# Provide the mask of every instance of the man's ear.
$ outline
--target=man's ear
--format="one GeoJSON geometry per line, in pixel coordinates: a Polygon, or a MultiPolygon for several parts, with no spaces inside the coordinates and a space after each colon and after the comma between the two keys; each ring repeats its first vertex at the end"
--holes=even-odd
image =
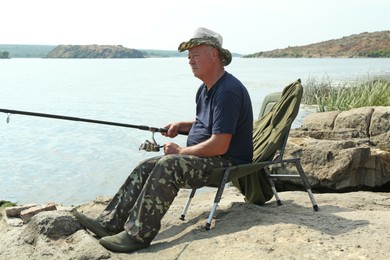
{"type": "Polygon", "coordinates": [[[211,54],[212,52],[212,57],[213,61],[216,61],[221,60],[220,55],[218,49],[214,48],[213,47],[211,54]]]}

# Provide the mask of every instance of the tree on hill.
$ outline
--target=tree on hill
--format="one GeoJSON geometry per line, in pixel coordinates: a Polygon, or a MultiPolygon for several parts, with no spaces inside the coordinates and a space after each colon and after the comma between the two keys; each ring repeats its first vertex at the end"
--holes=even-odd
{"type": "Polygon", "coordinates": [[[0,58],[3,59],[8,59],[9,57],[9,52],[5,51],[1,52],[0,50],[0,58]]]}

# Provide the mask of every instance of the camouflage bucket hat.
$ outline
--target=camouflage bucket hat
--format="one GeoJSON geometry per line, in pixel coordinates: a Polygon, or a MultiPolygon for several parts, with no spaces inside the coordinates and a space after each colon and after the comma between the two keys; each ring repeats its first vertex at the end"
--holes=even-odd
{"type": "Polygon", "coordinates": [[[205,28],[200,27],[202,28],[197,28],[194,33],[192,38],[188,41],[184,42],[181,43],[178,48],[179,52],[183,52],[184,51],[203,44],[212,46],[218,49],[220,53],[222,61],[223,66],[226,66],[230,64],[232,59],[232,56],[229,50],[222,48],[222,46],[223,40],[221,35],[215,32],[205,28]]]}

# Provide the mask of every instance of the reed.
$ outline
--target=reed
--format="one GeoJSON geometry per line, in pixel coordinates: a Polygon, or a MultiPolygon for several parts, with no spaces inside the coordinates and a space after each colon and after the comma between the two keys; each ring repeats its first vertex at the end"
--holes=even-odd
{"type": "Polygon", "coordinates": [[[319,80],[315,78],[310,78],[304,86],[304,93],[302,103],[308,105],[316,105],[319,112],[339,110],[342,111],[360,107],[373,106],[390,106],[390,76],[383,76],[369,77],[366,79],[360,79],[349,82],[332,82],[328,76],[319,80]]]}

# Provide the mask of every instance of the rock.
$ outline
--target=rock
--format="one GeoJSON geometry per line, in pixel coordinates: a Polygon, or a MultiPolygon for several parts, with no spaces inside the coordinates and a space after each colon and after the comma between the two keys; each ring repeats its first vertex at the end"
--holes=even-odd
{"type": "MultiPolygon", "coordinates": [[[[60,206],[61,210],[40,212],[31,218],[29,222],[22,225],[9,225],[8,220],[18,220],[23,223],[20,218],[2,218],[0,213],[0,259],[109,259],[112,254],[100,245],[98,240],[84,229],[75,218],[71,212],[72,208],[60,206]]],[[[93,205],[101,203],[98,199],[97,202],[92,202],[83,206],[83,207],[98,213],[93,205]]]]}
{"type": "MultiPolygon", "coordinates": [[[[371,121],[369,129],[369,135],[372,136],[376,136],[381,135],[385,133],[389,133],[390,131],[390,107],[385,107],[381,106],[379,107],[375,107],[375,109],[372,114],[371,119],[371,121]]],[[[389,139],[386,140],[389,141],[389,139]]]]}
{"type": "Polygon", "coordinates": [[[51,211],[56,210],[56,206],[55,203],[49,203],[42,205],[38,205],[31,207],[28,208],[21,211],[20,214],[21,219],[25,222],[27,222],[34,216],[39,213],[43,211],[51,211]]]}
{"type": "Polygon", "coordinates": [[[72,250],[68,251],[69,255],[67,255],[67,259],[111,259],[111,253],[104,248],[99,244],[99,241],[84,230],[79,230],[72,235],[66,239],[67,244],[72,246],[72,250]]]}
{"type": "Polygon", "coordinates": [[[27,244],[34,244],[38,237],[42,235],[50,239],[56,240],[61,238],[65,238],[70,235],[74,233],[78,230],[83,228],[71,213],[66,211],[49,211],[47,212],[42,212],[36,215],[27,223],[22,236],[27,244]]]}
{"type": "MultiPolygon", "coordinates": [[[[390,191],[389,185],[390,181],[390,107],[364,107],[341,112],[328,112],[311,114],[304,119],[301,128],[291,130],[285,153],[285,158],[297,157],[301,158],[302,166],[313,188],[322,191],[330,191],[371,190],[380,189],[390,191]]],[[[277,182],[278,189],[289,190],[303,186],[299,180],[284,179],[277,182]]],[[[294,170],[290,168],[284,169],[278,168],[278,171],[290,172],[294,170]]]]}
{"type": "MultiPolygon", "coordinates": [[[[344,111],[338,114],[335,120],[334,126],[333,130],[337,139],[338,132],[344,133],[346,129],[352,133],[353,133],[350,138],[365,138],[369,136],[369,128],[372,115],[374,111],[374,107],[364,107],[360,108],[352,109],[348,111],[344,111]]],[[[344,138],[344,135],[341,135],[340,138],[344,138]]]]}
{"type": "Polygon", "coordinates": [[[329,130],[333,130],[335,120],[340,111],[332,111],[330,112],[316,113],[312,113],[307,116],[304,120],[302,124],[302,128],[319,130],[320,129],[329,130]]]}
{"type": "Polygon", "coordinates": [[[37,206],[37,204],[28,204],[26,205],[20,205],[6,208],[6,215],[8,218],[15,217],[20,217],[21,212],[30,208],[37,206]]]}

